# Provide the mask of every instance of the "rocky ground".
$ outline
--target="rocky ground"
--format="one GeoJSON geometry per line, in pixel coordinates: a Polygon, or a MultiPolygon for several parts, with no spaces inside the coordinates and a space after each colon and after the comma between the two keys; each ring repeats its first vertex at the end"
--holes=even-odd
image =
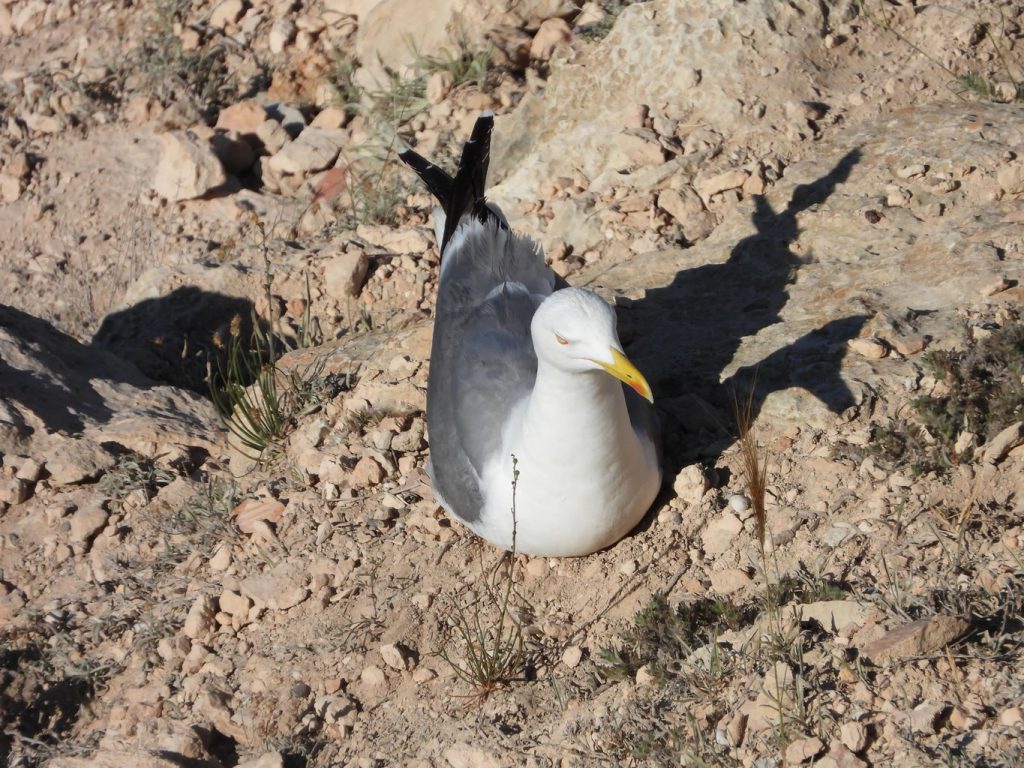
{"type": "Polygon", "coordinates": [[[246,0],[91,3],[0,0],[0,723],[0,753],[11,766],[501,766],[668,765],[719,766],[1024,765],[1021,658],[1024,637],[1024,341],[1022,280],[1024,9],[1005,0],[813,2],[496,0],[246,0]],[[609,550],[578,559],[506,558],[446,518],[430,492],[423,413],[437,267],[429,198],[394,158],[407,145],[450,166],[480,109],[497,111],[491,194],[517,228],[538,238],[556,272],[615,301],[626,350],[652,383],[665,434],[667,477],[659,503],[636,532],[609,550]]]}

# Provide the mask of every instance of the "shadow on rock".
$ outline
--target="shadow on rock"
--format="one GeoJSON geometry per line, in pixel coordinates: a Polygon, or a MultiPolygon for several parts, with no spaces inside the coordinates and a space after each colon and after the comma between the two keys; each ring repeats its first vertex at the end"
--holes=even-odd
{"type": "Polygon", "coordinates": [[[814,182],[796,187],[788,206],[775,212],[763,196],[756,196],[752,220],[758,232],[737,243],[726,262],[705,265],[679,272],[670,285],[648,291],[645,298],[619,310],[625,330],[635,340],[628,350],[651,380],[661,410],[668,473],[698,458],[714,459],[731,441],[734,430],[733,398],[752,400],[752,415],[756,417],[769,394],[796,386],[810,391],[833,412],[840,413],[856,403],[854,396],[840,375],[847,340],[856,337],[868,318],[860,315],[837,319],[789,343],[755,364],[742,367],[723,381],[722,374],[732,362],[744,339],[782,321],[781,313],[789,299],[789,288],[801,266],[813,260],[813,255],[798,256],[791,247],[798,237],[797,215],[827,199],[861,158],[856,149],[844,156],[830,173],[814,182]]]}
{"type": "Polygon", "coordinates": [[[132,366],[104,358],[100,362],[93,351],[43,320],[11,307],[0,304],[0,393],[30,411],[51,431],[78,434],[84,429],[86,420],[104,424],[113,415],[105,397],[95,389],[94,377],[113,378],[143,389],[151,384],[132,366]]]}
{"type": "Polygon", "coordinates": [[[193,286],[185,286],[158,298],[144,300],[130,307],[106,316],[92,340],[92,346],[109,351],[129,361],[154,380],[192,390],[205,396],[209,392],[206,381],[207,361],[217,359],[221,353],[214,336],[226,337],[233,318],[240,318],[245,339],[250,337],[254,310],[252,302],[246,299],[202,290],[193,286]]]}

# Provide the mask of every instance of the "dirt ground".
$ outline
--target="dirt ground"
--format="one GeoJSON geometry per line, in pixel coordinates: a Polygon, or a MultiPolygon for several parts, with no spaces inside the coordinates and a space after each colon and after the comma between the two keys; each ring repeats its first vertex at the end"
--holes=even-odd
{"type": "Polygon", "coordinates": [[[1024,325],[1021,321],[1024,202],[1024,6],[1003,0],[817,2],[373,0],[161,0],[155,3],[0,0],[0,754],[10,766],[688,766],[1024,766],[1024,741],[1024,325]],[[430,198],[394,156],[407,145],[450,169],[480,110],[497,112],[491,184],[513,227],[538,239],[557,274],[614,302],[627,351],[652,384],[665,441],[665,487],[644,522],[617,545],[583,558],[508,557],[447,518],[430,491],[424,412],[437,267],[430,198]]]}

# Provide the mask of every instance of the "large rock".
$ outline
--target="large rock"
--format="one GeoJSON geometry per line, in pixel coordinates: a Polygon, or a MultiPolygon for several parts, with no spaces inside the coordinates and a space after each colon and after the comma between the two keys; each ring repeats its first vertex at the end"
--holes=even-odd
{"type": "Polygon", "coordinates": [[[217,415],[207,400],[176,388],[157,385],[131,365],[103,350],[87,347],[41,320],[0,304],[0,410],[15,419],[22,429],[23,451],[44,461],[56,484],[87,480],[109,465],[112,459],[98,446],[114,443],[149,456],[164,453],[176,455],[195,448],[212,451],[221,445],[222,432],[217,415]]]}
{"type": "Polygon", "coordinates": [[[553,59],[551,76],[542,92],[528,95],[495,135],[492,166],[494,179],[507,178],[491,195],[499,204],[514,199],[534,199],[543,181],[581,171],[589,180],[635,165],[627,153],[628,143],[609,142],[608,137],[622,131],[639,104],[656,106],[685,124],[721,127],[736,132],[754,129],[776,131],[765,121],[744,110],[744,104],[779,103],[804,97],[805,84],[814,77],[811,60],[804,52],[820,48],[820,30],[829,22],[818,5],[795,8],[786,3],[762,2],[735,3],[731,0],[659,0],[624,7],[611,33],[596,46],[553,59]],[[762,74],[768,61],[780,69],[768,79],[762,74]],[[671,61],[673,66],[651,67],[656,61],[671,61]]]}
{"type": "Polygon", "coordinates": [[[304,129],[297,139],[287,144],[269,159],[269,168],[277,174],[290,175],[303,175],[328,168],[338,156],[348,136],[347,132],[341,129],[317,128],[309,127],[304,129]]]}
{"type": "Polygon", "coordinates": [[[905,361],[891,357],[875,360],[848,353],[848,341],[863,334],[888,340],[900,332],[940,338],[959,336],[960,308],[1007,300],[980,292],[997,275],[1021,281],[1019,233],[1022,212],[1019,200],[990,201],[1002,160],[1024,141],[1020,107],[952,104],[920,108],[850,126],[816,147],[811,159],[792,165],[775,187],[723,210],[723,219],[710,236],[693,247],[652,251],[610,265],[604,259],[584,268],[574,281],[627,297],[619,311],[620,333],[634,362],[644,371],[663,407],[672,411],[675,399],[694,392],[719,406],[722,423],[731,423],[731,390],[745,396],[757,381],[755,403],[778,424],[830,426],[838,414],[861,401],[865,381],[872,389],[905,388],[914,371],[905,361]],[[910,207],[885,207],[884,190],[899,169],[916,164],[928,166],[927,174],[907,183],[915,192],[910,207]]]}

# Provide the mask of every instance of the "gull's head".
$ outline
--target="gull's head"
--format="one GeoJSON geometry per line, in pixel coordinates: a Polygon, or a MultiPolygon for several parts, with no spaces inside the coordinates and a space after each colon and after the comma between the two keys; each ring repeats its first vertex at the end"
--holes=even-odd
{"type": "Polygon", "coordinates": [[[566,288],[555,292],[541,303],[532,320],[531,332],[538,358],[566,372],[579,373],[602,371],[621,380],[652,403],[653,397],[647,381],[625,355],[618,337],[614,310],[594,292],[577,288],[566,288]]]}

